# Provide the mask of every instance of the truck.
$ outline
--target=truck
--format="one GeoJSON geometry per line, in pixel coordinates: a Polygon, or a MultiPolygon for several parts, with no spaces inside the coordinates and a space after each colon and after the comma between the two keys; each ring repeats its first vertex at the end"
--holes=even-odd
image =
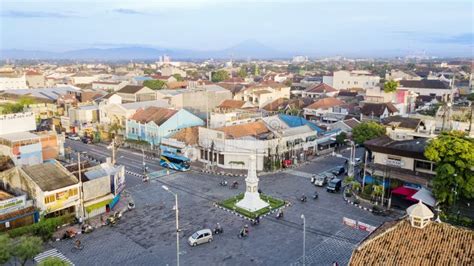
{"type": "Polygon", "coordinates": [[[331,192],[334,193],[339,191],[341,187],[342,183],[341,179],[335,178],[328,183],[328,184],[326,188],[327,192],[331,192]]]}

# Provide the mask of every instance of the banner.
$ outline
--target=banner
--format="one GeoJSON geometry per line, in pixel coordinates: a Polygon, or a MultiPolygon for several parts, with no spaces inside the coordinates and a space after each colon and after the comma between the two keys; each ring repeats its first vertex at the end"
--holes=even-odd
{"type": "Polygon", "coordinates": [[[351,228],[362,230],[362,231],[373,232],[376,228],[376,227],[362,222],[358,221],[345,217],[343,217],[343,223],[348,226],[353,227],[351,228]]]}
{"type": "Polygon", "coordinates": [[[25,207],[26,203],[26,195],[22,195],[20,196],[0,201],[0,214],[3,214],[19,210],[25,207]]]}
{"type": "Polygon", "coordinates": [[[354,228],[357,226],[357,221],[346,217],[343,217],[343,223],[346,224],[346,225],[351,227],[354,228]]]}

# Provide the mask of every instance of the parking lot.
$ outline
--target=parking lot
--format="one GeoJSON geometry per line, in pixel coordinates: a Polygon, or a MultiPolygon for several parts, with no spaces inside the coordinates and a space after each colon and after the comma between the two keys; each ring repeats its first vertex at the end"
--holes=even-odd
{"type": "Polygon", "coordinates": [[[309,179],[312,173],[325,171],[341,163],[342,159],[329,157],[295,169],[260,177],[260,187],[264,193],[292,202],[291,206],[284,209],[285,217],[279,221],[273,215],[263,218],[259,226],[250,226],[250,236],[241,240],[237,236],[241,228],[249,222],[228,212],[214,207],[214,203],[244,191],[244,178],[226,178],[230,181],[238,180],[241,185],[238,190],[218,185],[222,177],[202,174],[194,172],[176,173],[155,179],[149,183],[140,184],[128,189],[135,201],[136,209],[126,213],[115,227],[104,227],[91,234],[79,236],[86,247],[78,253],[71,253],[72,241],[57,242],[53,245],[66,255],[77,265],[171,265],[176,264],[176,247],[174,197],[161,187],[164,183],[174,192],[178,193],[179,201],[181,235],[180,240],[181,255],[180,260],[183,265],[239,265],[243,264],[280,265],[298,264],[302,262],[303,242],[303,228],[301,214],[306,216],[306,264],[328,265],[335,261],[342,265],[347,264],[353,249],[368,233],[345,226],[341,218],[346,217],[376,226],[382,223],[386,218],[376,216],[347,204],[340,193],[333,194],[311,185],[309,179]],[[224,229],[224,234],[215,236],[212,243],[191,248],[186,242],[189,236],[195,231],[205,228],[213,228],[218,221],[224,229]],[[298,200],[303,193],[308,195],[308,202],[303,203],[298,200]],[[320,199],[314,200],[309,196],[318,191],[320,199]]]}

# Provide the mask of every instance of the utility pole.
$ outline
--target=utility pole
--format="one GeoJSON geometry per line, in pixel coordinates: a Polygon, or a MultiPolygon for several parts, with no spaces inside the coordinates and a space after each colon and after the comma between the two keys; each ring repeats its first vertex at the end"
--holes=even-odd
{"type": "Polygon", "coordinates": [[[84,197],[83,184],[81,176],[81,165],[80,156],[81,152],[79,152],[77,153],[78,161],[78,176],[79,182],[80,188],[79,186],[80,194],[80,206],[82,214],[81,217],[80,221],[83,222],[84,219],[85,221],[85,214],[84,201],[84,197]]]}
{"type": "Polygon", "coordinates": [[[305,266],[305,246],[306,230],[306,222],[304,214],[302,214],[301,217],[303,220],[303,253],[302,262],[303,266],[305,266]]]}

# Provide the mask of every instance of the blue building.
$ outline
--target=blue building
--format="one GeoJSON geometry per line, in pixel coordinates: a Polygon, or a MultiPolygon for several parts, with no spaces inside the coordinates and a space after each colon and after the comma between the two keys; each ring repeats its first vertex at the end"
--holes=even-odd
{"type": "Polygon", "coordinates": [[[184,109],[178,110],[156,107],[147,107],[149,108],[138,110],[126,123],[126,139],[139,140],[145,141],[154,146],[160,144],[163,137],[167,137],[177,132],[181,129],[196,126],[202,126],[205,124],[203,120],[188,111],[184,109]]]}

